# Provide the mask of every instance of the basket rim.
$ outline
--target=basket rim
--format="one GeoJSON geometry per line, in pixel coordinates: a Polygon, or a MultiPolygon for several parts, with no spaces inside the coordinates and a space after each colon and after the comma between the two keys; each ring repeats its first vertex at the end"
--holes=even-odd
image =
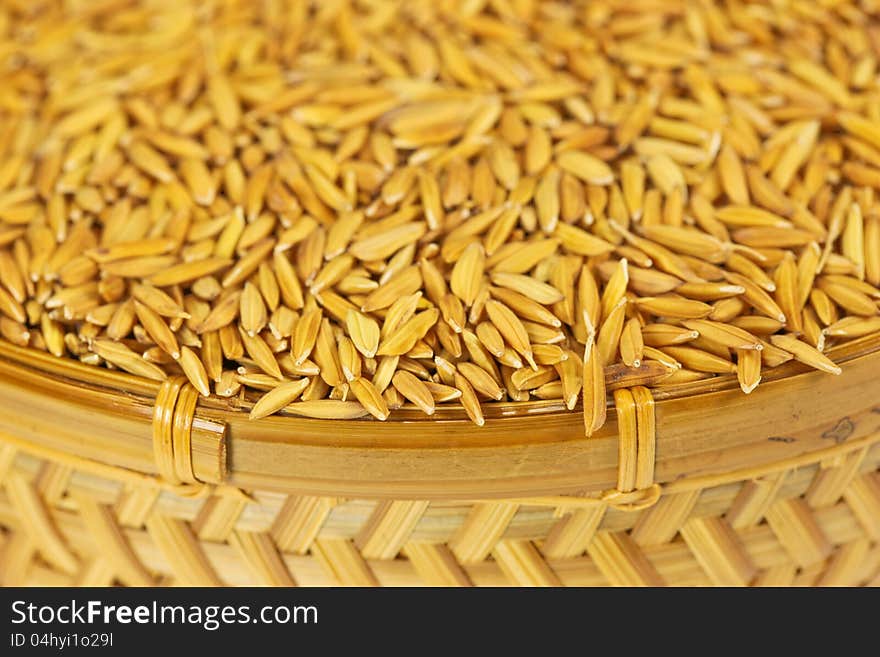
{"type": "MultiPolygon", "coordinates": [[[[159,382],[128,373],[85,364],[72,359],[59,358],[45,352],[15,345],[0,337],[0,361],[7,360],[61,380],[84,384],[120,393],[126,401],[133,395],[142,397],[150,403],[154,400],[160,386],[159,382]]],[[[570,411],[561,400],[533,400],[525,402],[486,402],[482,406],[487,425],[493,420],[516,416],[538,416],[559,415],[580,417],[581,402],[570,411]]],[[[416,408],[398,408],[382,423],[370,416],[340,421],[352,426],[419,422],[425,424],[446,421],[470,420],[460,404],[438,404],[434,416],[427,416],[416,408]]],[[[708,379],[651,389],[655,401],[682,399],[740,387],[735,374],[723,374],[708,379]]],[[[880,332],[848,341],[835,346],[824,353],[836,363],[842,365],[854,359],[880,351],[880,332]]],[[[251,394],[249,399],[243,402],[236,398],[224,399],[214,395],[199,398],[200,407],[224,413],[247,413],[259,395],[251,394]]],[[[809,367],[794,360],[762,372],[762,384],[787,378],[812,371],[809,367]]],[[[305,418],[281,411],[270,417],[299,422],[305,418]]],[[[267,418],[248,422],[257,426],[267,418]]],[[[337,420],[317,420],[328,424],[337,420]]],[[[609,394],[607,404],[611,408],[612,402],[609,394]]]]}
{"type": "MultiPolygon", "coordinates": [[[[493,413],[488,403],[486,426],[477,429],[465,416],[411,420],[405,417],[383,423],[376,420],[319,420],[275,415],[251,422],[240,409],[201,402],[197,411],[203,426],[222,426],[228,455],[225,478],[215,481],[246,489],[322,496],[397,499],[483,499],[590,493],[615,487],[618,459],[617,417],[611,407],[605,427],[586,439],[579,412],[543,407],[540,412],[493,413]]],[[[674,394],[659,395],[655,407],[657,423],[656,481],[661,484],[755,468],[825,450],[838,442],[835,426],[844,419],[853,427],[842,439],[849,445],[880,430],[880,336],[871,336],[839,347],[832,355],[845,366],[839,378],[797,364],[784,366],[750,395],[743,395],[736,382],[713,381],[713,386],[683,386],[674,394]]],[[[155,478],[157,471],[153,454],[151,422],[158,383],[21,349],[0,342],[0,394],[11,400],[0,408],[0,442],[10,441],[22,449],[79,458],[103,468],[111,467],[155,478]]]]}

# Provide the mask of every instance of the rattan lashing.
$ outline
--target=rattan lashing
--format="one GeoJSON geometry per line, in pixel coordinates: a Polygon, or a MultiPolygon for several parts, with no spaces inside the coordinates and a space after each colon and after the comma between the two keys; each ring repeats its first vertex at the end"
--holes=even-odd
{"type": "MultiPolygon", "coordinates": [[[[590,499],[606,502],[615,507],[641,509],[653,505],[660,497],[660,487],[654,483],[655,432],[654,401],[650,391],[642,386],[615,391],[614,400],[618,420],[619,448],[618,480],[617,488],[606,491],[596,497],[578,499],[583,503],[590,499]]],[[[171,377],[160,386],[152,416],[153,450],[160,481],[172,486],[203,483],[195,478],[192,463],[192,444],[191,433],[198,401],[198,391],[182,377],[171,377]]],[[[225,474],[225,436],[221,434],[216,445],[220,472],[225,474]]]]}
{"type": "MultiPolygon", "coordinates": [[[[4,584],[80,584],[457,585],[747,585],[842,585],[878,583],[880,527],[880,432],[758,469],[656,484],[653,480],[654,420],[651,394],[637,388],[614,396],[620,436],[617,487],[598,494],[455,501],[346,499],[239,489],[189,478],[192,450],[189,431],[200,414],[187,385],[173,379],[160,388],[153,414],[153,436],[159,476],[152,476],[37,447],[4,435],[0,456],[0,525],[6,528],[0,547],[0,575],[4,584]]],[[[225,462],[225,433],[216,445],[225,462]]]]}
{"type": "MultiPolygon", "coordinates": [[[[184,377],[171,377],[161,385],[155,403],[152,426],[153,448],[156,465],[160,477],[171,484],[193,484],[198,483],[193,467],[192,446],[192,430],[199,393],[184,377]]],[[[219,435],[216,446],[221,478],[225,473],[225,442],[223,434],[219,435]]]]}

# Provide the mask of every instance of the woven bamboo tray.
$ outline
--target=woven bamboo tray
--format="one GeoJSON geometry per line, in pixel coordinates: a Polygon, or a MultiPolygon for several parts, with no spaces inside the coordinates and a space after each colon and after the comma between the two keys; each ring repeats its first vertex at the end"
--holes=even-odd
{"type": "Polygon", "coordinates": [[[254,422],[228,400],[202,400],[178,379],[161,384],[0,343],[0,583],[7,585],[707,585],[851,585],[880,584],[880,335],[836,347],[829,354],[844,367],[841,377],[831,377],[792,363],[772,371],[755,393],[745,397],[730,377],[648,393],[639,389],[619,395],[603,430],[587,440],[580,415],[548,402],[487,406],[487,425],[477,430],[458,409],[440,410],[430,421],[399,411],[388,421],[319,421],[277,415],[254,422]]]}

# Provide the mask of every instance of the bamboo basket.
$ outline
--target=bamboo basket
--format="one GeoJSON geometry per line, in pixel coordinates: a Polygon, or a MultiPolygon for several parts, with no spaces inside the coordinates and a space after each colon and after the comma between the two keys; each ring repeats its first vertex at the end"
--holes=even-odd
{"type": "Polygon", "coordinates": [[[753,395],[744,396],[731,376],[657,391],[654,398],[643,389],[616,395],[606,427],[585,439],[580,415],[549,402],[486,406],[487,425],[477,430],[458,409],[442,409],[429,421],[400,410],[388,421],[322,421],[275,415],[252,423],[231,400],[201,399],[178,378],[161,384],[0,343],[0,583],[7,585],[731,585],[855,585],[880,584],[880,335],[837,346],[829,354],[844,367],[841,377],[831,377],[792,363],[773,370],[753,395]]]}

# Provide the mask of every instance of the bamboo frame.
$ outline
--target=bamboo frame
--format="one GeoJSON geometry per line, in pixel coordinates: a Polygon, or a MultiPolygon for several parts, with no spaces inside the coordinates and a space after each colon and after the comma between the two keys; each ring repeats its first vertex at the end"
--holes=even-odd
{"type": "MultiPolygon", "coordinates": [[[[333,421],[274,416],[253,422],[232,402],[200,401],[193,424],[193,469],[199,480],[243,488],[313,495],[338,495],[380,499],[485,499],[592,493],[615,487],[618,471],[617,421],[612,409],[608,424],[590,439],[584,438],[579,415],[551,402],[487,405],[486,426],[476,430],[457,408],[441,409],[430,421],[403,411],[385,423],[370,420],[333,421]],[[218,469],[214,445],[220,433],[228,443],[227,474],[218,469]]],[[[837,347],[830,355],[845,366],[841,377],[831,377],[792,363],[773,371],[753,395],[742,396],[733,377],[721,377],[656,393],[656,480],[662,484],[688,476],[711,476],[764,465],[821,450],[838,441],[854,441],[880,430],[880,336],[872,336],[837,347]]],[[[0,342],[0,393],[6,401],[0,408],[0,434],[16,437],[17,444],[62,453],[144,475],[156,475],[151,438],[151,419],[159,384],[126,374],[93,368],[0,342]]]]}
{"type": "Polygon", "coordinates": [[[654,392],[634,388],[609,409],[609,423],[594,438],[583,438],[581,416],[550,403],[487,405],[487,425],[477,430],[455,409],[438,410],[439,422],[403,412],[383,424],[369,420],[337,422],[275,416],[251,423],[238,404],[198,399],[175,379],[163,385],[0,344],[0,525],[0,585],[414,585],[880,585],[880,393],[880,335],[833,351],[844,373],[834,378],[794,364],[772,371],[756,392],[746,398],[731,377],[654,392]],[[178,452],[175,431],[191,439],[191,449],[178,452]],[[618,411],[629,431],[618,437],[618,411]]]}

